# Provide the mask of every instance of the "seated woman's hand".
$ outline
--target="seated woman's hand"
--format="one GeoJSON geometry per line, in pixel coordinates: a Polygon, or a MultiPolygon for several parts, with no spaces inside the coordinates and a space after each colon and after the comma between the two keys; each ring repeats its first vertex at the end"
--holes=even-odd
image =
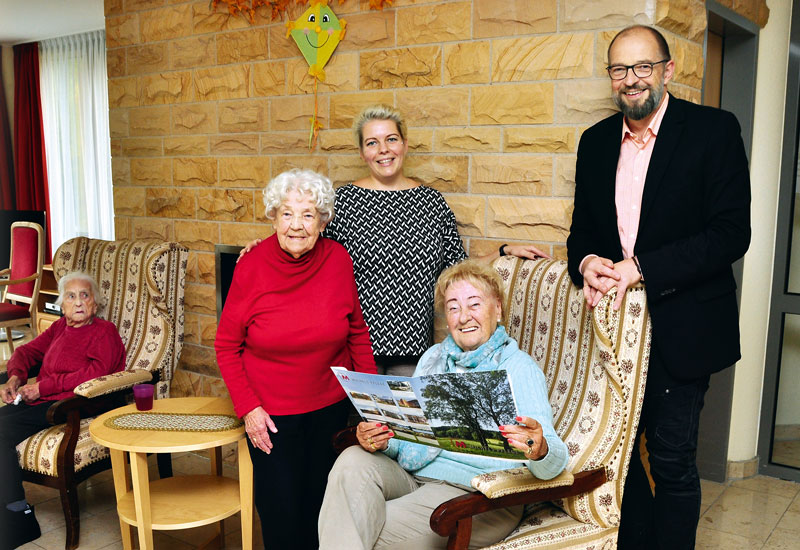
{"type": "Polygon", "coordinates": [[[389,430],[388,426],[375,422],[362,422],[357,425],[356,436],[358,441],[362,448],[369,452],[373,452],[385,450],[388,446],[389,440],[394,436],[393,432],[389,430]]]}
{"type": "Polygon", "coordinates": [[[18,393],[21,394],[24,401],[29,403],[35,401],[41,397],[39,389],[39,383],[38,382],[34,383],[30,383],[23,386],[18,389],[18,393]]]}
{"type": "Polygon", "coordinates": [[[522,451],[526,457],[532,460],[538,460],[547,455],[548,450],[548,446],[543,434],[542,428],[538,421],[529,417],[522,416],[515,419],[520,424],[499,426],[500,433],[508,440],[510,445],[522,451]]]}
{"type": "Polygon", "coordinates": [[[270,439],[269,432],[277,433],[278,430],[269,415],[261,406],[259,406],[247,413],[243,418],[247,435],[254,447],[258,448],[270,455],[273,444],[270,439]]]}
{"type": "Polygon", "coordinates": [[[239,256],[236,261],[238,262],[246,253],[248,253],[259,244],[262,242],[262,239],[256,239],[249,242],[240,250],[239,256]]]}
{"type": "Polygon", "coordinates": [[[16,398],[18,389],[20,384],[20,380],[16,375],[12,375],[8,380],[6,384],[0,387],[0,398],[4,403],[9,404],[13,403],[16,398]]]}

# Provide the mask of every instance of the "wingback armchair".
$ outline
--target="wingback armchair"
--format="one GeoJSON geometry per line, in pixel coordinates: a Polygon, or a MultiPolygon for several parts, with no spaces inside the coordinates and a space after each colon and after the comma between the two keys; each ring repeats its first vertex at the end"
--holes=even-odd
{"type": "Polygon", "coordinates": [[[180,244],[167,242],[122,240],[113,242],[79,237],[67,241],[58,248],[54,256],[53,269],[56,280],[75,270],[86,272],[97,280],[104,308],[98,312],[99,316],[115,323],[126,348],[126,365],[124,371],[90,380],[74,389],[75,396],[53,403],[48,412],[48,419],[53,426],[29,437],[16,446],[24,480],[59,489],[66,522],[67,537],[65,547],[69,550],[77,547],[79,538],[79,518],[76,484],[111,466],[108,449],[95,443],[89,435],[88,426],[93,416],[121,404],[120,395],[137,383],[155,381],[157,398],[169,397],[169,385],[178,362],[183,344],[184,312],[184,287],[188,250],[180,244]]]}

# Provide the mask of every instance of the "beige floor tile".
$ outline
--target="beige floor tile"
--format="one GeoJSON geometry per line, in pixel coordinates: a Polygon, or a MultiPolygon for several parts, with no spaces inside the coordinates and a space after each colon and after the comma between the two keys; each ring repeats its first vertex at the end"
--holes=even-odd
{"type": "Polygon", "coordinates": [[[81,484],[78,489],[80,511],[86,510],[87,513],[96,514],[116,509],[116,499],[113,481],[89,486],[81,484]]]}
{"type": "Polygon", "coordinates": [[[701,515],[705,513],[723,492],[727,488],[725,484],[715,482],[701,479],[701,493],[702,497],[701,506],[701,515]]]}
{"type": "Polygon", "coordinates": [[[800,484],[794,482],[766,476],[759,475],[751,478],[736,481],[731,483],[731,487],[745,489],[777,495],[789,498],[794,498],[800,491],[800,484]]]}
{"type": "Polygon", "coordinates": [[[771,535],[763,547],[763,550],[795,550],[800,546],[800,542],[798,539],[799,534],[797,530],[787,530],[776,528],[771,535]]]}
{"type": "Polygon", "coordinates": [[[772,531],[791,503],[791,499],[778,495],[733,487],[728,487],[712,506],[710,510],[704,514],[700,521],[701,527],[762,541],[766,541],[772,531]]]}
{"type": "Polygon", "coordinates": [[[23,481],[23,486],[25,491],[26,499],[29,503],[35,505],[41,502],[55,498],[59,498],[59,491],[56,489],[23,481]]]}
{"type": "Polygon", "coordinates": [[[750,539],[744,536],[727,533],[701,527],[698,528],[696,542],[696,550],[756,550],[760,549],[762,545],[761,541],[750,539]]]}
{"type": "MultiPolygon", "coordinates": [[[[112,511],[102,514],[81,519],[80,537],[79,550],[98,550],[122,539],[121,538],[116,511],[112,511]]],[[[49,550],[63,550],[66,537],[66,530],[63,526],[43,534],[40,538],[35,541],[38,545],[49,550]]]]}

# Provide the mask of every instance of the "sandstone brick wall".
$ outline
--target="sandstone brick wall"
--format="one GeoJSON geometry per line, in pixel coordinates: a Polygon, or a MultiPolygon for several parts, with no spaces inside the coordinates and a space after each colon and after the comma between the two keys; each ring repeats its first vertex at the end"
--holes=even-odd
{"type": "MultiPolygon", "coordinates": [[[[366,174],[350,131],[352,117],[368,104],[380,102],[396,105],[408,118],[410,147],[405,174],[442,191],[455,213],[469,253],[482,254],[505,242],[530,241],[563,258],[572,205],[575,154],[581,130],[614,112],[604,68],[607,44],[618,29],[633,23],[653,24],[665,31],[678,69],[671,92],[699,102],[703,75],[703,37],[707,21],[702,0],[395,0],[392,8],[370,12],[367,0],[331,1],[332,10],[347,21],[347,34],[326,68],[327,80],[319,86],[319,115],[323,126],[316,151],[307,150],[309,119],[314,107],[313,84],[306,64],[281,22],[272,23],[261,11],[254,25],[223,10],[211,12],[208,0],[105,0],[116,238],[152,238],[181,241],[191,249],[186,292],[186,346],[173,385],[174,395],[225,393],[212,350],[216,327],[213,248],[216,243],[239,244],[272,233],[263,215],[260,191],[271,176],[291,167],[313,168],[341,185],[366,174]]],[[[767,22],[765,0],[726,0],[721,2],[755,21],[767,22]]],[[[301,5],[292,14],[293,19],[306,8],[301,5]]]]}

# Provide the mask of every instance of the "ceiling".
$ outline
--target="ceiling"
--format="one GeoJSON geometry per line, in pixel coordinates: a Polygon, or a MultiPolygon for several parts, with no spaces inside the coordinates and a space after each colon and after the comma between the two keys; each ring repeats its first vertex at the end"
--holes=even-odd
{"type": "Polygon", "coordinates": [[[103,0],[0,0],[0,44],[11,45],[69,35],[104,28],[104,13],[103,0]]]}

